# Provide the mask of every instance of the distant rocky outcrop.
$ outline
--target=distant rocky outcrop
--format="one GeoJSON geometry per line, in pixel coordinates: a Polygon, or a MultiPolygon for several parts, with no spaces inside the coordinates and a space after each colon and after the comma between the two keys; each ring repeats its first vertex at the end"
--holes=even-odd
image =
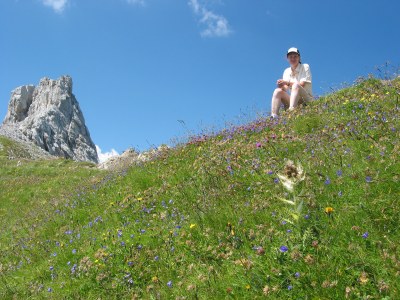
{"type": "Polygon", "coordinates": [[[51,154],[56,156],[68,158],[79,161],[86,161],[98,163],[98,157],[95,146],[91,138],[78,102],[72,92],[72,78],[68,76],[63,76],[57,80],[52,80],[48,78],[43,78],[37,87],[30,85],[22,86],[17,88],[12,92],[6,116],[0,128],[0,133],[14,139],[32,142],[51,154]]]}
{"type": "Polygon", "coordinates": [[[166,155],[170,149],[168,145],[162,145],[157,148],[152,149],[144,152],[139,152],[134,149],[129,149],[124,152],[120,155],[114,156],[110,158],[104,162],[98,165],[98,168],[107,170],[116,171],[120,171],[129,168],[130,166],[140,164],[166,155]]]}

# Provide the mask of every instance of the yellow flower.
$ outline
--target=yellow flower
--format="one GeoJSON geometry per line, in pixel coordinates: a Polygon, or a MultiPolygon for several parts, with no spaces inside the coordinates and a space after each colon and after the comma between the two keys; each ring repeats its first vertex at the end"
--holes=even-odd
{"type": "Polygon", "coordinates": [[[247,284],[246,287],[247,291],[248,290],[251,288],[250,284],[247,284]]]}
{"type": "Polygon", "coordinates": [[[158,283],[158,278],[159,277],[156,276],[152,277],[152,281],[156,283],[157,281],[158,283]]]}
{"type": "Polygon", "coordinates": [[[196,228],[196,224],[190,224],[190,229],[194,228],[195,226],[196,228]]]}
{"type": "Polygon", "coordinates": [[[140,197],[136,199],[139,201],[144,200],[142,199],[144,198],[140,197]]]}
{"type": "Polygon", "coordinates": [[[326,207],[325,210],[325,214],[326,212],[329,216],[332,212],[333,214],[334,209],[331,207],[326,207]]]}

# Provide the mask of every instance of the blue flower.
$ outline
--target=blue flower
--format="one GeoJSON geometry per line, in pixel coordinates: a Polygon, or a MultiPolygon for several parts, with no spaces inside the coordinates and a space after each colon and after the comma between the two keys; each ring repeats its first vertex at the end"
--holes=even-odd
{"type": "Polygon", "coordinates": [[[283,253],[288,251],[288,247],[286,246],[282,246],[278,249],[283,253]]]}
{"type": "Polygon", "coordinates": [[[77,250],[75,249],[73,249],[72,252],[72,254],[76,254],[77,250]]]}
{"type": "Polygon", "coordinates": [[[308,220],[310,217],[307,213],[304,217],[304,218],[308,220]]]}
{"type": "Polygon", "coordinates": [[[297,278],[301,277],[300,276],[300,273],[298,272],[297,272],[293,275],[297,278]]]}
{"type": "Polygon", "coordinates": [[[168,281],[167,284],[168,287],[171,288],[172,288],[173,284],[172,281],[168,281]]]}
{"type": "Polygon", "coordinates": [[[48,288],[47,290],[48,292],[52,292],[52,288],[48,288]]]}
{"type": "Polygon", "coordinates": [[[292,284],[291,286],[290,284],[288,287],[288,290],[292,290],[293,288],[292,284]]]}
{"type": "Polygon", "coordinates": [[[325,181],[325,184],[328,185],[332,182],[331,181],[328,176],[325,181]]]}
{"type": "Polygon", "coordinates": [[[372,182],[372,178],[369,176],[366,177],[366,182],[368,183],[372,182]]]}
{"type": "Polygon", "coordinates": [[[361,236],[365,239],[368,238],[369,234],[370,233],[366,232],[361,236]]]}
{"type": "Polygon", "coordinates": [[[343,173],[342,174],[342,170],[339,170],[336,172],[337,176],[341,177],[343,173]]]}

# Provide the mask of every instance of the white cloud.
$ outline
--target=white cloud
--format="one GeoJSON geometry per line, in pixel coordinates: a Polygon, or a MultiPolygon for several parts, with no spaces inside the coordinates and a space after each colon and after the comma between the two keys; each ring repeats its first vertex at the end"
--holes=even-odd
{"type": "Polygon", "coordinates": [[[42,0],[42,3],[46,6],[51,7],[55,12],[60,13],[64,10],[69,0],[42,0]]]}
{"type": "Polygon", "coordinates": [[[223,15],[218,15],[204,7],[198,0],[189,0],[189,6],[191,6],[194,13],[200,17],[199,22],[207,27],[201,32],[201,36],[206,37],[225,37],[231,34],[233,30],[231,30],[227,19],[223,15]]]}
{"type": "Polygon", "coordinates": [[[127,0],[125,1],[129,4],[139,5],[144,6],[145,4],[145,0],[127,0]]]}
{"type": "Polygon", "coordinates": [[[103,153],[101,149],[98,145],[96,145],[96,149],[99,159],[100,163],[101,163],[112,157],[117,156],[120,154],[114,149],[111,149],[111,151],[103,153]]]}

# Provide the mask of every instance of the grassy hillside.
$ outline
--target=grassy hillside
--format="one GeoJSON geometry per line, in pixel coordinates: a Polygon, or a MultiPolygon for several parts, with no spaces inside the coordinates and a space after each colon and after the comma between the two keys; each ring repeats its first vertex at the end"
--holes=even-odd
{"type": "MultiPolygon", "coordinates": [[[[213,135],[195,137],[190,142],[163,153],[156,159],[114,175],[97,171],[88,165],[59,160],[34,162],[27,160],[20,165],[1,156],[0,183],[1,242],[0,261],[0,298],[60,299],[253,299],[269,297],[275,299],[400,299],[399,203],[400,187],[400,129],[399,114],[400,80],[384,83],[373,78],[356,85],[325,97],[295,112],[284,114],[279,120],[261,119],[247,125],[228,129],[213,135]]],[[[4,139],[0,139],[2,145],[9,143],[4,139]]]]}

